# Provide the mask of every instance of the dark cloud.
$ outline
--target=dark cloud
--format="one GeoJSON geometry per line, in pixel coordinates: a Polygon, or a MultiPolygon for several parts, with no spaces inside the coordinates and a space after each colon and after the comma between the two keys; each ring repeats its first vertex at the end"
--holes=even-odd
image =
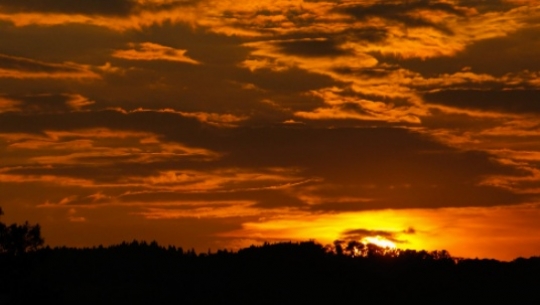
{"type": "Polygon", "coordinates": [[[455,62],[460,61],[471,67],[474,72],[479,73],[488,73],[496,76],[500,76],[512,72],[517,72],[525,70],[533,71],[540,70],[540,60],[534,51],[540,48],[540,42],[537,38],[540,34],[540,29],[534,25],[525,28],[509,34],[505,36],[481,40],[471,45],[455,57],[455,62]]]}
{"type": "Polygon", "coordinates": [[[322,202],[309,208],[313,210],[325,211],[420,207],[466,206],[486,206],[524,202],[526,197],[493,187],[477,186],[486,175],[526,175],[524,173],[494,162],[488,154],[479,152],[463,152],[443,146],[406,130],[396,128],[320,129],[277,129],[235,130],[227,139],[227,143],[220,139],[211,143],[214,150],[227,152],[219,163],[229,166],[252,167],[298,167],[304,169],[301,173],[307,178],[320,177],[329,188],[317,188],[309,190],[298,187],[299,192],[319,198],[322,202]],[[341,203],[342,197],[374,199],[373,200],[341,203]]]}
{"type": "Polygon", "coordinates": [[[540,99],[540,90],[504,90],[500,91],[490,90],[444,90],[436,92],[424,94],[425,101],[429,103],[451,106],[466,109],[473,109],[506,113],[515,113],[519,114],[536,113],[540,113],[540,105],[538,102],[540,99]]]}
{"type": "MultiPolygon", "coordinates": [[[[159,169],[165,167],[168,169],[173,165],[170,162],[165,165],[158,162],[151,165],[141,165],[136,162],[129,162],[129,157],[123,157],[114,167],[109,165],[119,160],[110,158],[108,163],[102,162],[102,166],[96,166],[96,163],[86,163],[80,162],[79,164],[69,165],[58,164],[53,167],[49,166],[31,166],[14,168],[4,173],[11,175],[23,175],[43,177],[43,176],[82,179],[87,179],[91,184],[80,186],[92,188],[106,184],[117,184],[117,189],[121,189],[128,190],[121,184],[126,183],[126,177],[141,175],[152,175],[158,173],[159,169]]],[[[51,154],[58,154],[62,152],[51,152],[51,154]]],[[[72,151],[63,153],[72,153],[72,151]]]]}
{"type": "Polygon", "coordinates": [[[52,73],[78,73],[82,70],[67,65],[61,64],[46,63],[27,58],[6,55],[4,54],[0,54],[0,69],[13,70],[11,71],[17,72],[52,73]]]}
{"type": "MultiPolygon", "coordinates": [[[[163,143],[181,143],[190,147],[203,148],[219,154],[218,158],[208,159],[186,156],[150,159],[144,162],[138,162],[139,153],[87,156],[70,165],[59,165],[51,167],[11,169],[8,174],[68,177],[94,181],[98,190],[103,183],[116,184],[119,189],[126,189],[125,177],[142,178],[158,175],[161,171],[179,171],[192,170],[210,173],[226,169],[241,169],[265,175],[272,168],[294,169],[294,173],[287,171],[281,174],[288,179],[284,181],[262,180],[258,182],[249,180],[225,181],[216,188],[207,190],[210,195],[196,195],[202,199],[225,198],[258,202],[258,207],[271,208],[289,206],[312,211],[353,211],[386,208],[465,206],[488,206],[500,204],[514,204],[527,200],[527,196],[514,194],[508,190],[478,185],[484,177],[495,175],[519,176],[526,174],[507,166],[494,162],[489,154],[480,152],[463,152],[443,145],[418,134],[399,128],[348,128],[324,129],[280,127],[276,126],[227,129],[214,128],[173,113],[141,112],[126,114],[113,111],[97,112],[77,112],[62,115],[62,120],[57,119],[60,114],[45,114],[34,116],[5,113],[0,115],[0,131],[14,133],[29,132],[38,134],[45,130],[107,128],[111,130],[150,132],[160,135],[163,143]],[[304,196],[317,198],[318,203],[307,206],[299,201],[304,196]],[[280,189],[280,185],[314,179],[312,183],[295,185],[280,189]],[[343,202],[341,198],[352,198],[343,202]]],[[[121,143],[97,143],[105,148],[128,147],[121,143]]],[[[49,152],[54,156],[60,153],[69,156],[70,150],[49,152]]],[[[186,197],[173,192],[170,196],[186,197]]],[[[146,187],[138,186],[134,189],[145,190],[146,187]]],[[[202,175],[203,180],[213,178],[202,175]]],[[[48,156],[45,149],[41,156],[48,156]]],[[[215,176],[228,175],[224,172],[215,176]]]]}
{"type": "Polygon", "coordinates": [[[16,54],[20,57],[49,62],[73,62],[96,65],[97,66],[103,65],[110,60],[111,49],[119,49],[129,42],[129,37],[126,37],[126,33],[121,33],[97,26],[85,24],[69,24],[53,25],[45,27],[32,25],[23,27],[19,27],[6,23],[0,23],[0,35],[5,39],[0,48],[0,54],[16,54]]]}
{"type": "MultiPolygon", "coordinates": [[[[363,100],[376,101],[383,102],[388,105],[393,105],[397,107],[404,106],[412,106],[414,103],[410,101],[410,99],[406,97],[396,97],[385,95],[373,94],[357,92],[350,88],[344,88],[344,90],[340,92],[340,95],[347,97],[351,97],[355,98],[359,100],[363,100]]],[[[390,74],[395,67],[386,67],[382,66],[384,67],[369,68],[356,71],[357,74],[368,79],[372,79],[377,78],[386,73],[390,74]]]]}
{"type": "Polygon", "coordinates": [[[79,1],[61,0],[30,0],[26,1],[8,0],[0,0],[0,8],[5,11],[10,13],[21,12],[40,12],[59,13],[76,14],[99,15],[127,15],[137,6],[137,2],[133,0],[83,0],[79,1]]]}
{"type": "Polygon", "coordinates": [[[80,110],[92,104],[93,102],[88,100],[81,96],[65,94],[41,94],[37,95],[32,95],[18,96],[6,95],[4,97],[17,102],[16,111],[26,114],[35,113],[62,113],[80,110]]]}
{"type": "Polygon", "coordinates": [[[345,66],[341,67],[334,68],[334,71],[343,74],[350,74],[365,78],[384,78],[390,75],[396,68],[386,68],[381,67],[369,68],[353,68],[345,66]]]}
{"type": "Polygon", "coordinates": [[[377,230],[357,229],[351,229],[353,230],[349,230],[342,232],[342,235],[347,237],[354,236],[360,236],[364,237],[369,236],[378,236],[376,235],[383,237],[391,237],[395,234],[394,232],[377,230]]]}
{"type": "Polygon", "coordinates": [[[358,104],[349,102],[350,103],[343,103],[339,105],[340,110],[341,110],[349,112],[353,112],[359,114],[369,114],[369,112],[368,112],[358,104]]]}
{"type": "Polygon", "coordinates": [[[446,56],[426,58],[404,58],[397,56],[372,53],[380,62],[387,63],[391,65],[398,65],[406,69],[420,73],[426,77],[431,77],[446,73],[451,74],[467,69],[471,70],[475,73],[486,73],[495,76],[502,76],[511,72],[518,72],[526,70],[532,71],[540,70],[540,59],[536,54],[536,50],[540,48],[540,43],[537,38],[540,34],[538,27],[530,27],[509,34],[501,37],[490,38],[477,41],[468,46],[462,51],[453,56],[446,56]]]}
{"type": "MultiPolygon", "coordinates": [[[[102,107],[115,107],[119,105],[126,109],[132,109],[147,105],[152,108],[173,108],[184,111],[224,112],[257,117],[264,121],[280,122],[290,118],[291,112],[310,110],[321,105],[321,101],[305,94],[306,91],[333,85],[337,83],[329,77],[299,69],[277,72],[266,70],[251,71],[238,66],[248,55],[250,49],[240,44],[244,43],[240,38],[215,34],[202,29],[193,29],[186,25],[166,23],[127,32],[121,34],[94,26],[76,25],[72,26],[30,27],[17,28],[10,26],[0,27],[7,36],[7,42],[0,47],[14,53],[18,51],[28,57],[38,57],[43,61],[84,63],[92,65],[91,69],[101,77],[102,81],[90,83],[60,81],[48,82],[44,80],[31,83],[0,79],[0,85],[15,94],[28,93],[28,87],[32,87],[32,92],[42,94],[70,92],[77,92],[93,100],[102,107]],[[189,57],[202,63],[198,65],[153,61],[130,61],[111,57],[113,51],[126,48],[129,43],[150,42],[188,51],[189,57]],[[262,100],[269,100],[281,108],[272,109],[262,100]],[[79,36],[87,37],[79,42],[79,36]]],[[[27,59],[34,64],[44,62],[27,59]]],[[[58,68],[55,64],[49,65],[45,67],[58,68]]]]}
{"type": "Polygon", "coordinates": [[[384,28],[379,28],[371,26],[357,26],[355,27],[348,27],[342,30],[331,33],[314,29],[308,32],[294,32],[281,35],[281,40],[275,43],[284,53],[294,55],[312,57],[354,55],[354,51],[339,47],[348,42],[358,42],[363,43],[368,42],[375,43],[384,41],[388,36],[388,30],[384,28]]]}
{"type": "Polygon", "coordinates": [[[373,16],[379,16],[381,17],[398,15],[420,9],[424,9],[436,11],[441,11],[458,15],[462,15],[462,12],[451,4],[437,1],[421,0],[415,0],[411,1],[398,1],[387,3],[377,3],[370,5],[360,5],[356,4],[343,6],[337,9],[351,14],[360,19],[364,19],[373,16]]]}
{"type": "Polygon", "coordinates": [[[263,189],[238,189],[235,191],[223,191],[195,192],[152,191],[150,190],[144,192],[124,194],[117,199],[125,203],[133,202],[153,203],[158,202],[205,202],[211,204],[218,202],[253,201],[253,207],[265,209],[273,209],[283,207],[305,207],[304,202],[279,190],[263,189]]]}
{"type": "Polygon", "coordinates": [[[353,28],[347,29],[338,35],[342,39],[354,41],[366,41],[375,43],[376,42],[382,42],[388,37],[388,33],[387,29],[367,26],[368,27],[353,28]]]}
{"type": "MultiPolygon", "coordinates": [[[[248,56],[250,49],[242,45],[246,41],[240,37],[233,35],[234,36],[221,35],[210,31],[206,28],[194,28],[188,24],[166,21],[161,24],[154,24],[138,29],[128,31],[122,35],[127,42],[151,42],[179,49],[185,49],[189,51],[189,56],[205,65],[210,65],[216,68],[233,68],[241,62],[248,56]]],[[[115,41],[109,41],[109,44],[115,41]]]]}
{"type": "Polygon", "coordinates": [[[304,93],[310,90],[314,90],[334,85],[337,82],[330,77],[325,75],[310,73],[305,70],[296,68],[292,68],[285,71],[276,72],[265,69],[261,69],[250,73],[249,71],[242,71],[242,76],[241,80],[252,83],[263,89],[281,93],[304,93]]]}
{"type": "Polygon", "coordinates": [[[452,32],[449,28],[442,24],[435,23],[426,19],[409,15],[412,11],[422,9],[434,11],[440,11],[456,15],[463,15],[463,12],[450,4],[446,3],[431,1],[421,0],[419,1],[414,1],[387,3],[377,3],[370,5],[360,5],[356,4],[352,5],[346,5],[336,8],[336,11],[350,15],[360,20],[365,20],[372,17],[379,17],[401,23],[408,27],[428,27],[433,28],[451,36],[452,32]]]}
{"type": "Polygon", "coordinates": [[[290,54],[299,56],[318,57],[331,57],[347,55],[352,55],[352,53],[339,47],[339,43],[335,41],[325,39],[323,40],[308,40],[286,41],[276,43],[283,53],[290,54]]]}
{"type": "Polygon", "coordinates": [[[430,109],[430,116],[422,117],[422,124],[430,129],[441,130],[451,130],[455,132],[472,131],[479,131],[496,127],[501,125],[501,121],[489,117],[481,118],[464,113],[450,113],[437,109],[430,109]]]}
{"type": "Polygon", "coordinates": [[[462,6],[474,8],[481,13],[496,12],[502,11],[506,11],[518,6],[518,3],[512,3],[511,1],[499,0],[492,0],[488,1],[482,0],[460,0],[456,3],[460,6],[462,6]]]}
{"type": "Polygon", "coordinates": [[[176,134],[181,137],[192,138],[186,135],[192,135],[197,138],[200,133],[202,124],[193,118],[188,118],[170,113],[155,112],[151,113],[141,112],[132,113],[128,115],[112,110],[103,110],[105,111],[73,113],[68,115],[62,114],[51,114],[35,116],[26,116],[22,114],[1,114],[0,127],[0,132],[17,132],[34,133],[39,134],[46,130],[63,130],[86,129],[98,127],[105,127],[118,130],[136,130],[154,132],[161,134],[176,134]]]}
{"type": "Polygon", "coordinates": [[[404,234],[406,235],[415,234],[415,229],[411,227],[407,229],[402,231],[387,231],[379,230],[357,229],[347,230],[341,233],[341,238],[347,241],[352,240],[357,240],[355,241],[361,240],[366,237],[374,237],[378,236],[397,243],[405,243],[405,240],[400,240],[399,236],[404,234]]]}
{"type": "Polygon", "coordinates": [[[223,16],[224,17],[230,20],[236,20],[231,23],[240,28],[246,26],[245,20],[253,18],[259,20],[249,23],[249,28],[265,34],[276,34],[285,25],[294,24],[294,27],[298,29],[306,28],[316,23],[318,19],[314,12],[304,9],[302,6],[292,5],[288,7],[280,8],[263,4],[251,12],[247,14],[245,10],[236,8],[231,10],[227,9],[222,12],[223,16]]]}
{"type": "Polygon", "coordinates": [[[81,0],[76,2],[67,0],[29,0],[25,1],[9,0],[0,0],[0,8],[4,11],[10,13],[30,12],[47,13],[81,14],[88,15],[119,16],[126,16],[132,13],[142,10],[155,11],[168,10],[198,2],[197,0],[174,1],[162,3],[157,3],[148,2],[140,5],[137,0],[81,0]]]}
{"type": "Polygon", "coordinates": [[[428,185],[420,183],[408,185],[379,185],[375,184],[371,186],[361,185],[342,187],[335,185],[333,191],[323,190],[312,192],[314,197],[320,196],[323,203],[306,207],[306,210],[319,213],[324,212],[339,213],[371,210],[390,209],[427,208],[481,206],[486,207],[490,206],[520,204],[529,201],[531,196],[515,193],[509,190],[505,190],[497,187],[481,186],[468,182],[459,183],[455,182],[444,185],[428,185]],[[369,198],[369,200],[361,200],[355,201],[351,199],[345,202],[338,200],[344,196],[369,198]]]}

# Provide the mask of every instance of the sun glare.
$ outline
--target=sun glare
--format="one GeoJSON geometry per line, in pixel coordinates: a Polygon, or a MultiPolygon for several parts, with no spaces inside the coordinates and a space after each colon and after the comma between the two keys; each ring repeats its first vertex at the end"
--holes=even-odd
{"type": "Polygon", "coordinates": [[[391,241],[380,236],[371,237],[370,235],[370,237],[366,237],[362,239],[362,242],[365,244],[374,244],[380,247],[385,248],[396,248],[396,247],[395,243],[391,241]]]}

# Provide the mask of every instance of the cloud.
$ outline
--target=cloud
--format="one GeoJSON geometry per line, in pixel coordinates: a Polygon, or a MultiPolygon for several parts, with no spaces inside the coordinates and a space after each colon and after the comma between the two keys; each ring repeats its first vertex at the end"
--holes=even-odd
{"type": "Polygon", "coordinates": [[[339,44],[337,42],[326,39],[301,39],[303,40],[282,41],[277,43],[277,45],[284,53],[288,54],[292,54],[300,56],[317,57],[323,57],[327,56],[331,57],[347,55],[351,53],[343,49],[339,48],[339,44]]]}
{"type": "MultiPolygon", "coordinates": [[[[352,211],[380,208],[397,208],[437,206],[513,204],[525,201],[528,196],[494,185],[481,184],[487,176],[518,176],[525,174],[513,165],[498,163],[491,154],[477,151],[466,152],[437,142],[429,133],[421,134],[402,128],[312,128],[282,124],[278,126],[221,128],[175,111],[144,110],[128,111],[109,111],[69,112],[62,114],[62,122],[57,122],[60,114],[52,113],[19,114],[11,112],[1,114],[2,147],[4,163],[12,175],[40,177],[45,176],[68,177],[93,181],[88,186],[95,189],[104,188],[115,190],[116,196],[129,191],[133,194],[199,191],[221,195],[231,191],[231,200],[252,200],[265,209],[277,208],[285,203],[304,210],[317,211],[352,211]],[[176,178],[168,183],[154,183],[151,181],[166,181],[171,177],[176,178]],[[33,151],[41,151],[38,155],[27,154],[33,151]],[[453,188],[461,189],[459,195],[453,188]]],[[[174,197],[170,200],[185,200],[186,197],[174,197]]]]}
{"type": "Polygon", "coordinates": [[[5,113],[6,111],[19,112],[27,114],[32,113],[62,113],[72,111],[80,111],[89,106],[94,104],[94,102],[79,94],[38,94],[36,95],[13,96],[8,99],[3,100],[4,102],[0,102],[0,113],[3,107],[5,113]]]}
{"type": "Polygon", "coordinates": [[[395,243],[406,244],[408,241],[401,239],[404,235],[408,235],[415,234],[416,230],[412,227],[407,228],[407,229],[399,231],[370,230],[368,229],[350,229],[346,230],[341,233],[340,239],[347,241],[362,241],[369,237],[373,238],[378,237],[388,240],[395,243]]]}
{"type": "MultiPolygon", "coordinates": [[[[501,175],[518,177],[524,174],[512,165],[493,162],[490,155],[477,152],[462,152],[437,143],[420,135],[401,128],[342,128],[333,130],[290,127],[255,128],[239,127],[231,129],[190,127],[182,125],[192,120],[174,113],[145,111],[128,113],[102,112],[73,112],[74,120],[66,126],[72,130],[54,130],[54,120],[47,119],[45,126],[34,116],[16,116],[18,124],[10,123],[11,128],[27,128],[30,120],[41,127],[41,135],[34,133],[3,133],[3,153],[5,166],[11,166],[3,174],[17,176],[19,181],[34,181],[43,177],[56,177],[55,181],[67,183],[70,179],[85,179],[93,182],[82,184],[95,189],[108,189],[107,194],[116,189],[114,197],[129,191],[133,194],[148,192],[149,197],[165,192],[180,193],[205,192],[218,197],[227,192],[233,193],[231,200],[250,200],[269,210],[282,205],[281,200],[301,209],[315,211],[359,210],[378,208],[431,207],[436,206],[512,204],[521,202],[527,198],[495,185],[480,185],[485,177],[501,175]],[[144,122],[157,121],[163,122],[152,133],[144,122]],[[452,191],[456,187],[462,189],[466,197],[452,191]],[[109,128],[98,127],[101,122],[108,122],[109,128]],[[120,122],[125,129],[112,128],[120,122]],[[271,193],[282,194],[279,200],[275,196],[271,193]],[[475,167],[465,166],[474,163],[475,167]]],[[[186,200],[183,194],[178,196],[175,200],[186,200]]]]}
{"type": "Polygon", "coordinates": [[[18,133],[0,134],[0,150],[4,156],[1,171],[4,183],[23,183],[42,182],[47,184],[65,186],[64,191],[57,190],[58,194],[74,192],[73,188],[81,190],[87,188],[112,190],[118,195],[130,189],[145,189],[152,186],[144,186],[142,179],[134,180],[129,177],[149,175],[159,172],[160,168],[171,168],[187,163],[193,166],[219,158],[219,154],[203,148],[192,147],[181,143],[164,141],[159,135],[147,132],[139,132],[101,128],[96,129],[64,131],[45,130],[42,135],[36,134],[18,133]],[[42,151],[37,155],[32,155],[32,151],[42,151]]]}
{"type": "Polygon", "coordinates": [[[21,102],[13,99],[2,97],[0,97],[0,113],[5,112],[21,111],[19,110],[21,109],[20,106],[21,102]]]}
{"type": "Polygon", "coordinates": [[[471,6],[476,10],[482,13],[490,12],[505,11],[516,7],[521,4],[526,4],[522,1],[496,0],[491,1],[473,0],[460,0],[456,2],[461,6],[471,6]]]}
{"type": "Polygon", "coordinates": [[[138,2],[134,0],[117,0],[105,1],[101,0],[93,1],[83,1],[80,3],[76,4],[72,1],[64,0],[45,0],[47,1],[31,0],[22,2],[13,0],[0,0],[0,7],[4,11],[11,13],[22,12],[32,12],[77,14],[100,15],[127,15],[134,9],[138,2]]]}
{"type": "Polygon", "coordinates": [[[87,220],[85,217],[81,216],[77,216],[76,213],[77,213],[75,209],[71,209],[70,211],[69,209],[68,220],[71,222],[79,223],[86,222],[87,220]]]}
{"type": "Polygon", "coordinates": [[[152,235],[143,229],[149,224],[167,238],[180,227],[190,234],[178,233],[182,240],[216,240],[216,233],[236,230],[238,236],[222,237],[245,240],[324,237],[332,241],[345,235],[360,237],[376,233],[420,247],[419,239],[454,238],[451,232],[471,233],[453,228],[450,220],[463,221],[459,213],[496,213],[494,206],[514,206],[538,200],[540,139],[537,100],[540,83],[540,66],[536,56],[539,10],[534,1],[339,1],[263,0],[255,2],[211,0],[181,1],[151,0],[81,3],[48,0],[20,2],[0,0],[0,36],[5,38],[0,51],[0,181],[4,203],[18,215],[28,215],[67,240],[81,226],[112,239],[96,226],[108,226],[138,233],[128,238],[152,235]],[[445,230],[428,221],[444,212],[443,222],[454,229],[445,230]],[[406,211],[419,217],[404,222],[406,211]],[[416,234],[404,233],[413,226],[416,234]]]}
{"type": "Polygon", "coordinates": [[[231,218],[238,217],[257,216],[261,212],[257,209],[249,206],[253,203],[245,202],[233,201],[235,202],[216,202],[208,203],[190,204],[188,203],[184,206],[177,206],[170,208],[148,207],[138,214],[148,219],[168,219],[191,218],[231,218]]]}
{"type": "Polygon", "coordinates": [[[415,28],[416,27],[429,27],[447,34],[453,34],[452,31],[443,24],[430,20],[431,15],[436,18],[441,19],[441,13],[460,16],[466,15],[467,11],[466,9],[454,6],[449,3],[434,1],[415,1],[401,2],[397,1],[388,3],[375,3],[366,5],[358,4],[345,5],[336,7],[336,11],[350,15],[357,19],[364,21],[377,17],[400,23],[407,27],[415,28]]]}
{"type": "Polygon", "coordinates": [[[23,3],[10,0],[2,0],[0,16],[0,20],[5,20],[19,27],[34,25],[47,26],[69,24],[80,24],[93,25],[119,31],[125,31],[131,29],[139,29],[156,24],[162,24],[166,22],[175,22],[197,24],[197,12],[201,12],[205,5],[201,6],[197,3],[206,1],[190,0],[181,1],[173,0],[167,1],[153,0],[146,1],[142,0],[85,1],[79,5],[75,5],[71,2],[63,0],[57,1],[52,0],[38,1],[33,0],[23,3]]]}
{"type": "Polygon", "coordinates": [[[72,95],[68,95],[69,99],[66,103],[67,106],[74,110],[80,111],[83,108],[91,105],[95,103],[94,101],[89,100],[83,96],[82,96],[78,94],[74,94],[72,95]]]}
{"type": "Polygon", "coordinates": [[[0,174],[0,181],[4,183],[30,183],[35,182],[48,183],[52,183],[57,184],[62,186],[71,185],[86,185],[90,184],[90,180],[80,179],[76,179],[61,177],[54,175],[19,175],[11,173],[8,171],[2,171],[7,174],[0,174]]]}
{"type": "Polygon", "coordinates": [[[473,109],[497,112],[522,114],[531,113],[536,113],[540,112],[540,106],[537,102],[540,97],[540,90],[532,89],[530,90],[442,90],[425,94],[423,99],[429,103],[440,104],[465,109],[473,109]]]}
{"type": "Polygon", "coordinates": [[[395,106],[389,103],[382,101],[375,101],[366,99],[359,96],[351,95],[344,91],[336,88],[326,88],[321,90],[311,92],[325,101],[326,107],[317,108],[309,112],[304,111],[296,112],[295,116],[306,119],[324,120],[329,119],[351,119],[369,121],[392,122],[402,122],[416,124],[421,123],[419,116],[427,114],[426,112],[411,105],[401,106],[395,106]]]}
{"type": "Polygon", "coordinates": [[[92,71],[86,66],[73,63],[64,63],[60,64],[52,63],[48,63],[26,58],[11,56],[0,54],[0,78],[32,79],[33,78],[56,78],[95,79],[100,78],[100,76],[92,71]]]}
{"type": "Polygon", "coordinates": [[[188,50],[183,50],[175,49],[170,47],[164,46],[154,43],[146,42],[141,43],[131,43],[129,46],[133,49],[125,50],[118,50],[114,51],[112,55],[115,57],[130,60],[140,60],[149,61],[160,60],[177,62],[181,62],[193,64],[200,64],[199,62],[188,57],[184,55],[188,50]]]}
{"type": "Polygon", "coordinates": [[[4,11],[11,14],[22,13],[64,14],[71,15],[103,16],[114,17],[124,17],[144,11],[159,11],[191,5],[199,1],[187,0],[111,0],[99,0],[89,1],[85,0],[76,4],[68,0],[47,0],[43,1],[37,0],[30,0],[22,2],[13,0],[0,0],[0,8],[4,11]]]}
{"type": "MultiPolygon", "coordinates": [[[[529,25],[522,25],[522,28],[510,33],[504,35],[472,41],[461,51],[452,56],[424,58],[405,58],[389,53],[385,55],[379,54],[373,54],[380,61],[400,66],[406,69],[420,73],[427,78],[446,73],[455,73],[467,68],[480,74],[484,73],[499,77],[511,72],[518,72],[526,70],[532,71],[536,71],[540,69],[540,62],[533,54],[538,47],[538,42],[533,38],[539,35],[538,30],[535,26],[529,25]],[[489,52],[495,48],[498,52],[489,52]],[[499,63],[495,66],[493,62],[499,63]]],[[[495,31],[490,31],[490,33],[495,33],[495,31]]]]}
{"type": "Polygon", "coordinates": [[[245,116],[239,116],[231,114],[210,113],[206,112],[187,112],[177,111],[173,109],[165,109],[157,110],[138,108],[130,112],[156,112],[173,113],[178,114],[184,117],[189,117],[194,118],[203,123],[209,124],[214,126],[223,127],[233,127],[237,124],[249,118],[245,116]]]}
{"type": "Polygon", "coordinates": [[[256,62],[244,62],[244,65],[252,70],[256,70],[257,65],[264,67],[270,64],[277,67],[272,69],[277,71],[284,70],[278,66],[292,68],[297,67],[311,72],[323,74],[330,74],[333,67],[347,66],[353,68],[357,68],[370,67],[376,65],[376,60],[368,54],[357,53],[352,50],[350,52],[338,50],[336,45],[332,46],[330,50],[317,50],[313,48],[314,44],[322,45],[322,40],[289,41],[276,40],[276,41],[248,42],[244,46],[256,49],[251,54],[254,59],[264,60],[267,59],[275,59],[272,61],[266,61],[266,65],[262,65],[256,62]],[[314,52],[318,56],[305,56],[305,52],[314,52]],[[302,47],[306,47],[306,45],[311,47],[311,50],[306,49],[302,51],[302,47]],[[320,57],[327,54],[327,60],[320,57]],[[336,57],[340,52],[342,56],[336,57]]]}
{"type": "Polygon", "coordinates": [[[270,189],[277,189],[289,187],[306,182],[301,180],[293,170],[281,169],[264,168],[256,170],[243,170],[236,168],[228,168],[204,172],[191,170],[160,172],[157,176],[143,177],[140,182],[151,187],[161,188],[168,191],[180,191],[186,193],[211,192],[235,192],[254,191],[270,189]]]}

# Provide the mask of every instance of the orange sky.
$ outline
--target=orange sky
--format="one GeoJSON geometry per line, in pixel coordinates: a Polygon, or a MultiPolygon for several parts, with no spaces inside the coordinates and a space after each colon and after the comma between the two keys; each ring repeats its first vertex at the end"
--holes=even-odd
{"type": "Polygon", "coordinates": [[[0,205],[5,212],[2,221],[40,223],[48,245],[88,246],[140,239],[198,249],[236,248],[266,241],[314,239],[322,243],[379,236],[402,248],[445,249],[459,257],[489,257],[507,260],[520,256],[540,255],[540,45],[540,1],[506,0],[480,1],[280,0],[276,1],[150,0],[73,1],[65,0],[0,1],[0,205]]]}

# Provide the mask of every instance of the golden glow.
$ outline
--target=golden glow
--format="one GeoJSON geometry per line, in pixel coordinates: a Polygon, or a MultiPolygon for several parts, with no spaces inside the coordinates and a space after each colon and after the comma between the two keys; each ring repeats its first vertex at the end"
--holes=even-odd
{"type": "Polygon", "coordinates": [[[397,248],[396,244],[393,242],[380,236],[373,236],[375,237],[368,236],[370,237],[366,237],[361,240],[364,244],[374,244],[380,247],[393,249],[397,248]]]}
{"type": "MultiPolygon", "coordinates": [[[[383,247],[423,250],[447,250],[452,255],[458,257],[487,257],[505,260],[515,259],[517,255],[530,256],[540,253],[540,236],[529,233],[540,229],[540,224],[537,220],[540,215],[540,205],[522,205],[513,207],[463,208],[389,210],[348,213],[313,215],[299,214],[288,216],[275,216],[255,222],[244,223],[241,230],[224,233],[223,236],[232,237],[242,237],[249,242],[263,238],[274,240],[307,240],[315,237],[317,241],[323,244],[331,244],[336,240],[344,238],[344,232],[360,228],[368,232],[381,231],[392,235],[392,239],[397,241],[391,241],[382,236],[366,236],[362,242],[371,242],[383,247]]],[[[250,246],[247,244],[239,244],[243,246],[250,246]]]]}

